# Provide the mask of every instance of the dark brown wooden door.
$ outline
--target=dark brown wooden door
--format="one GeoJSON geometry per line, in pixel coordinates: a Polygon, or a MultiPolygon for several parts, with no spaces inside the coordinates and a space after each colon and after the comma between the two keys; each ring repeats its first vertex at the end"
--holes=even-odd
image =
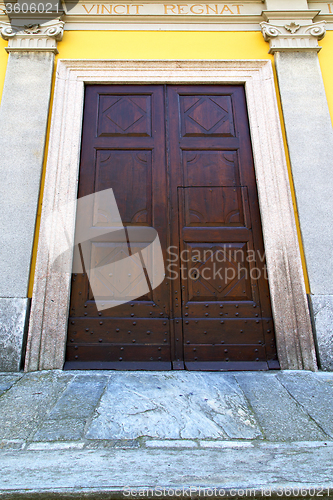
{"type": "MultiPolygon", "coordinates": [[[[73,274],[68,335],[66,368],[160,369],[221,370],[278,368],[257,194],[244,90],[242,86],[114,86],[88,86],[86,90],[78,198],[109,188],[113,189],[124,226],[153,226],[159,234],[166,266],[166,278],[160,286],[136,300],[98,312],[86,274],[73,274]]],[[[105,263],[116,251],[105,242],[92,243],[91,254],[95,264],[105,263]]]]}
{"type": "MultiPolygon", "coordinates": [[[[141,226],[152,226],[157,230],[164,252],[168,245],[167,180],[165,148],[164,86],[109,86],[90,86],[86,88],[78,198],[112,187],[124,227],[141,226]]],[[[98,313],[86,275],[73,275],[68,336],[67,359],[70,367],[79,367],[133,369],[143,367],[147,362],[150,369],[171,369],[170,337],[170,309],[169,288],[166,282],[140,299],[98,313]]],[[[91,245],[95,265],[105,264],[113,258],[115,249],[101,240],[91,245]]]]}
{"type": "Polygon", "coordinates": [[[264,369],[268,367],[278,367],[268,286],[265,267],[263,242],[245,98],[244,87],[212,86],[168,86],[171,186],[178,186],[177,192],[173,189],[173,213],[179,216],[172,221],[174,244],[178,244],[179,238],[180,260],[183,267],[178,287],[182,302],[182,310],[178,320],[182,322],[182,356],[186,369],[264,369]]]}

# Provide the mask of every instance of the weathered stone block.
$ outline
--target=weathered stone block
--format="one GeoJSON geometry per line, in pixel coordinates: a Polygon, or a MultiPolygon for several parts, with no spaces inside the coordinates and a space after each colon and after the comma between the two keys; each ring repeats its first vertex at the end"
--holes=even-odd
{"type": "Polygon", "coordinates": [[[27,319],[29,308],[30,299],[24,298],[0,298],[0,350],[1,354],[0,359],[0,371],[8,372],[13,371],[19,371],[22,357],[22,350],[24,346],[24,341],[27,323],[27,319]]]}
{"type": "Polygon", "coordinates": [[[311,295],[311,299],[314,323],[315,325],[317,346],[319,357],[320,369],[327,371],[333,371],[333,295],[311,295]]]}

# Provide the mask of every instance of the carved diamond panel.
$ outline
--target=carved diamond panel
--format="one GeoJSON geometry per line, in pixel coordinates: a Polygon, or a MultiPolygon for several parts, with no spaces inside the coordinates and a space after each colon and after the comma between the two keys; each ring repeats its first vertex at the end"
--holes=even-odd
{"type": "Polygon", "coordinates": [[[122,96],[116,95],[112,96],[100,95],[98,115],[98,136],[151,136],[151,96],[122,96]]]}
{"type": "MultiPolygon", "coordinates": [[[[91,254],[92,261],[90,275],[91,287],[95,293],[95,300],[120,301],[124,299],[140,297],[144,296],[148,297],[149,290],[145,275],[138,254],[129,255],[127,242],[119,242],[119,243],[104,241],[92,243],[91,254]],[[118,273],[120,265],[122,273],[118,273]],[[123,260],[127,258],[125,266],[123,260]],[[114,277],[118,278],[115,281],[114,277]]],[[[90,289],[90,299],[92,298],[90,289]]]]}
{"type": "Polygon", "coordinates": [[[188,301],[223,300],[252,300],[251,285],[251,272],[249,264],[247,260],[248,254],[247,247],[247,243],[227,243],[223,244],[205,243],[196,243],[186,245],[189,251],[188,274],[188,301]]]}
{"type": "Polygon", "coordinates": [[[219,108],[210,100],[205,100],[206,102],[201,101],[197,106],[193,106],[194,109],[186,115],[208,132],[218,123],[226,117],[227,113],[223,108],[219,108]]]}
{"type": "Polygon", "coordinates": [[[109,109],[106,113],[106,117],[114,123],[124,131],[124,132],[133,125],[144,116],[141,110],[136,106],[129,100],[122,99],[109,109]]]}
{"type": "Polygon", "coordinates": [[[182,131],[183,136],[235,136],[231,100],[230,96],[180,96],[182,131]]]}

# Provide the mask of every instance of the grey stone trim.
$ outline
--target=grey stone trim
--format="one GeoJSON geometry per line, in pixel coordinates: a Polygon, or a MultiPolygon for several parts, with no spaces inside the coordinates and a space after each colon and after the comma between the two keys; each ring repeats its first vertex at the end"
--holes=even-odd
{"type": "Polygon", "coordinates": [[[300,52],[296,51],[287,53],[278,51],[275,55],[275,61],[290,157],[301,230],[310,286],[312,308],[320,367],[324,370],[333,370],[333,259],[332,255],[333,241],[333,229],[332,224],[333,202],[332,194],[333,190],[332,168],[333,160],[333,130],[317,54],[311,51],[300,52]]]}
{"type": "Polygon", "coordinates": [[[333,371],[333,295],[312,295],[311,298],[312,308],[316,334],[316,340],[320,361],[320,369],[327,371],[333,371]]]}
{"type": "Polygon", "coordinates": [[[1,354],[0,359],[0,371],[7,372],[12,372],[19,371],[22,364],[22,353],[24,349],[24,345],[26,334],[30,305],[30,299],[24,298],[0,298],[0,350],[1,354]]]}
{"type": "Polygon", "coordinates": [[[190,4],[183,4],[183,8],[165,11],[163,3],[159,0],[153,0],[142,4],[137,15],[135,5],[130,5],[128,12],[123,6],[116,14],[114,10],[115,2],[111,0],[104,0],[102,9],[101,5],[90,3],[88,8],[83,7],[84,2],[79,2],[63,15],[67,30],[154,30],[209,31],[256,31],[260,29],[259,22],[268,21],[267,15],[269,15],[269,21],[274,23],[274,19],[285,20],[285,24],[291,19],[295,19],[292,13],[297,12],[297,19],[307,20],[309,22],[318,15],[316,21],[325,20],[329,23],[329,29],[332,29],[333,14],[329,12],[327,3],[291,0],[247,0],[243,2],[228,4],[229,12],[221,13],[224,3],[220,3],[216,12],[206,9],[206,2],[193,10],[190,4]]]}
{"type": "Polygon", "coordinates": [[[270,42],[270,48],[269,53],[295,51],[311,51],[318,52],[322,49],[318,44],[318,40],[324,38],[326,32],[325,21],[303,25],[296,21],[291,21],[281,26],[265,22],[260,23],[261,28],[265,41],[270,42]]]}
{"type": "Polygon", "coordinates": [[[332,194],[333,188],[332,168],[333,160],[333,130],[317,54],[309,52],[300,52],[284,53],[276,52],[275,61],[290,157],[296,197],[311,293],[315,295],[333,295],[333,259],[332,255],[333,241],[333,228],[332,224],[333,202],[332,194]]]}
{"type": "Polygon", "coordinates": [[[41,25],[39,24],[23,26],[16,26],[10,23],[0,23],[0,33],[2,37],[9,42],[8,46],[5,50],[8,52],[19,51],[29,52],[33,51],[58,53],[57,46],[57,41],[61,41],[63,34],[64,22],[58,19],[47,22],[41,25]]]}
{"type": "Polygon", "coordinates": [[[84,83],[206,83],[211,84],[236,83],[245,85],[266,255],[279,359],[282,368],[315,370],[317,366],[311,325],[302,269],[280,122],[271,62],[265,60],[221,61],[126,61],[62,60],[58,63],[43,204],[43,209],[34,285],[25,370],[30,371],[63,367],[67,330],[72,262],[71,257],[65,256],[61,267],[67,271],[61,274],[52,272],[52,258],[73,241],[75,224],[75,203],[71,205],[66,221],[66,231],[71,241],[63,241],[63,232],[59,233],[56,217],[52,217],[52,213],[64,204],[76,201],[77,190],[84,93],[84,83]]]}
{"type": "MultiPolygon", "coordinates": [[[[30,302],[27,298],[30,270],[43,161],[54,61],[54,51],[40,45],[40,39],[47,44],[48,36],[32,40],[31,46],[20,51],[33,35],[18,33],[7,25],[1,24],[1,35],[9,40],[9,55],[0,111],[0,230],[1,245],[0,262],[0,298],[0,344],[1,348],[0,371],[19,371],[21,364],[21,358],[25,348],[25,328],[30,302]]],[[[49,26],[48,30],[56,29],[49,26]]],[[[56,43],[52,37],[52,44],[56,43]]]]}
{"type": "Polygon", "coordinates": [[[288,10],[295,9],[307,9],[308,7],[308,0],[261,0],[266,3],[265,4],[267,9],[274,10],[280,10],[284,9],[288,10]]]}
{"type": "Polygon", "coordinates": [[[52,53],[27,52],[23,53],[12,52],[9,56],[0,112],[0,160],[1,164],[0,177],[0,235],[2,248],[0,255],[0,297],[27,297],[32,252],[44,152],[54,58],[52,53]]]}
{"type": "MultiPolygon", "coordinates": [[[[301,24],[311,23],[314,19],[314,18],[320,14],[321,10],[313,9],[297,9],[295,6],[294,9],[282,10],[266,10],[262,11],[262,16],[264,21],[271,22],[275,23],[276,21],[279,25],[283,25],[289,23],[293,20],[301,21],[301,24]]],[[[279,3],[282,0],[278,0],[279,3]]],[[[281,8],[281,3],[279,7],[281,8]]],[[[289,0],[288,1],[290,6],[289,0]]]]}

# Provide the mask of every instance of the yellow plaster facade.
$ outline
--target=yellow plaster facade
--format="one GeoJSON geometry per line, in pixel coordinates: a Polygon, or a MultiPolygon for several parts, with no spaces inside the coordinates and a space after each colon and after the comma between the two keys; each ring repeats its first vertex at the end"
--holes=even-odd
{"type": "Polygon", "coordinates": [[[333,31],[327,31],[324,39],[320,41],[320,45],[322,48],[318,55],[325,88],[331,118],[333,124],[333,66],[332,62],[333,52],[333,31]]]}
{"type": "Polygon", "coordinates": [[[0,99],[1,99],[3,88],[5,77],[6,70],[7,66],[8,55],[6,51],[5,52],[5,47],[7,47],[8,43],[7,41],[0,37],[0,99]]]}
{"type": "Polygon", "coordinates": [[[59,53],[57,58],[100,59],[257,59],[274,59],[268,53],[267,44],[264,40],[261,32],[254,32],[172,31],[64,31],[63,41],[58,44],[59,53]]]}

